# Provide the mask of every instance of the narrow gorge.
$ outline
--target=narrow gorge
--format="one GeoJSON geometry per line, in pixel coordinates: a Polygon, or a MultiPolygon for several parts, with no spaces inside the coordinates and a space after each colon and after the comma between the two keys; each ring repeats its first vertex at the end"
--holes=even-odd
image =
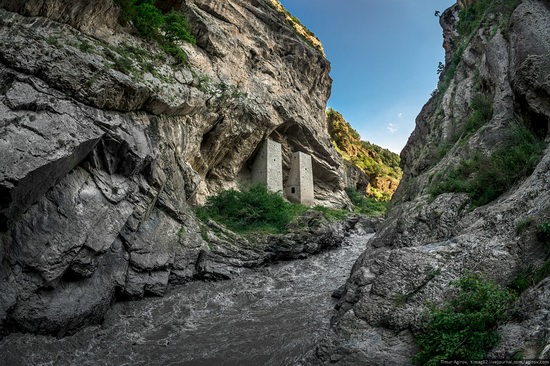
{"type": "Polygon", "coordinates": [[[514,293],[511,315],[495,326],[500,341],[483,356],[493,359],[550,359],[550,269],[550,152],[548,148],[550,117],[550,3],[546,0],[461,0],[440,15],[446,57],[437,88],[416,119],[416,127],[401,155],[400,169],[392,156],[386,179],[364,173],[366,160],[389,152],[370,155],[354,131],[341,117],[326,109],[331,90],[330,64],[319,41],[275,0],[164,0],[139,2],[165,22],[162,30],[139,23],[132,1],[0,0],[0,350],[9,365],[83,364],[182,365],[264,364],[277,365],[412,365],[420,349],[417,338],[426,332],[426,313],[457,296],[456,281],[474,273],[514,293]],[[216,195],[251,185],[258,180],[309,206],[281,232],[243,235],[197,212],[216,195]],[[353,209],[348,188],[389,196],[396,189],[384,219],[345,214],[353,209]],[[293,339],[293,346],[267,337],[272,330],[293,339]],[[229,321],[239,342],[219,331],[229,321]],[[182,37],[181,17],[187,18],[190,33],[182,37]],[[303,321],[318,330],[291,330],[303,321]],[[335,129],[353,134],[335,142],[335,129]],[[276,173],[263,174],[277,163],[276,173]]]}
{"type": "Polygon", "coordinates": [[[325,126],[324,109],[330,90],[329,64],[322,53],[296,34],[283,16],[264,1],[191,1],[164,5],[186,13],[196,37],[196,45],[181,43],[189,62],[181,64],[153,43],[139,37],[128,23],[125,27],[120,7],[108,0],[93,4],[86,1],[67,3],[57,1],[1,2],[2,132],[1,138],[2,252],[0,323],[1,328],[61,335],[102,319],[114,298],[138,298],[148,295],[162,295],[169,284],[184,283],[195,278],[225,277],[230,268],[263,263],[265,255],[230,247],[214,255],[190,206],[204,201],[207,196],[249,181],[254,158],[266,138],[281,143],[283,172],[288,175],[292,152],[300,151],[311,156],[316,203],[332,206],[347,206],[340,158],[331,146],[325,126]]]}
{"type": "MultiPolygon", "coordinates": [[[[546,1],[476,1],[460,1],[441,15],[446,61],[438,86],[416,120],[416,127],[401,154],[402,180],[393,198],[385,221],[356,263],[347,282],[345,295],[332,321],[331,332],[317,350],[318,363],[352,365],[410,365],[419,350],[418,337],[427,330],[426,316],[433,307],[442,306],[457,295],[456,281],[465,276],[476,274],[511,290],[515,297],[507,319],[496,324],[498,343],[485,355],[462,354],[461,359],[514,361],[531,360],[545,364],[550,358],[550,324],[548,317],[550,286],[548,260],[550,252],[550,153],[548,149],[550,114],[550,4],[546,1]]],[[[454,359],[453,352],[472,339],[464,338],[438,360],[454,359]]],[[[439,337],[452,336],[440,330],[439,337]]],[[[437,358],[428,364],[438,365],[437,358]]],[[[457,313],[454,323],[460,321],[457,313]]]]}

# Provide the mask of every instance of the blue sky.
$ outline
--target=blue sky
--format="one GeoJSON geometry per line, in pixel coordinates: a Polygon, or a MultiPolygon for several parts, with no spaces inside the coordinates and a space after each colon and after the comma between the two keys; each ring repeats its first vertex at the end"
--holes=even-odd
{"type": "Polygon", "coordinates": [[[322,41],[328,59],[331,63],[331,76],[333,80],[332,95],[327,105],[340,112],[349,123],[360,133],[362,138],[398,153],[402,149],[414,127],[416,117],[436,87],[438,76],[436,72],[438,63],[444,61],[444,51],[442,47],[442,30],[434,14],[436,10],[442,12],[457,1],[455,0],[281,0],[282,4],[322,41]]]}

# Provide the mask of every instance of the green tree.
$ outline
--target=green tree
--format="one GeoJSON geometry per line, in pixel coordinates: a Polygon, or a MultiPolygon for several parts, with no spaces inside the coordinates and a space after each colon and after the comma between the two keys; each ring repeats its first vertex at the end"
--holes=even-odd
{"type": "Polygon", "coordinates": [[[180,12],[172,11],[164,16],[164,24],[162,25],[162,29],[166,38],[169,42],[182,41],[191,43],[195,43],[195,39],[190,32],[190,27],[188,21],[180,12]]]}
{"type": "Polygon", "coordinates": [[[159,36],[159,29],[165,22],[163,14],[160,11],[154,4],[153,0],[149,0],[135,6],[135,14],[133,20],[134,25],[140,34],[145,37],[151,38],[155,38],[159,36]]]}

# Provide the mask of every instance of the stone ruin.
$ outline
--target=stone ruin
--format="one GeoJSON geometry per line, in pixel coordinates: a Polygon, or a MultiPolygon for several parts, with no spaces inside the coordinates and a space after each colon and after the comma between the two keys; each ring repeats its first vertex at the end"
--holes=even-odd
{"type": "Polygon", "coordinates": [[[281,144],[271,140],[267,139],[263,144],[255,159],[252,168],[252,182],[266,184],[271,191],[283,193],[290,201],[310,206],[314,204],[314,189],[312,163],[311,156],[302,152],[294,152],[291,159],[291,168],[285,185],[283,187],[282,152],[281,144]]]}
{"type": "Polygon", "coordinates": [[[311,156],[302,152],[296,152],[292,154],[291,167],[288,179],[287,179],[285,192],[287,197],[290,201],[310,206],[314,205],[314,191],[311,156]]]}
{"type": "Polygon", "coordinates": [[[262,183],[267,185],[268,189],[274,192],[279,192],[283,193],[282,157],[282,153],[281,144],[268,139],[263,144],[255,159],[252,168],[252,182],[257,183],[262,183]]]}

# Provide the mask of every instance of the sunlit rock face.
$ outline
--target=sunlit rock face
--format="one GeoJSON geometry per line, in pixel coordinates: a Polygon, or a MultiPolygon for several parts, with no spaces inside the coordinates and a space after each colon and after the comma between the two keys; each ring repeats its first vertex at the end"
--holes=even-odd
{"type": "Polygon", "coordinates": [[[312,157],[316,203],[337,206],[345,205],[342,162],[330,144],[326,129],[325,108],[330,92],[329,61],[294,32],[283,16],[262,0],[215,1],[207,0],[157,2],[159,7],[179,9],[188,16],[197,45],[181,44],[190,59],[186,65],[178,65],[155,44],[138,38],[111,1],[24,1],[0,0],[0,262],[0,327],[2,331],[17,330],[61,334],[100,320],[114,299],[163,294],[169,283],[180,283],[208,274],[198,263],[210,250],[189,205],[204,202],[207,195],[250,182],[250,169],[262,142],[269,138],[283,145],[283,180],[287,179],[292,153],[300,150],[312,157]]]}
{"type": "MultiPolygon", "coordinates": [[[[439,89],[417,117],[415,129],[401,155],[404,177],[394,197],[386,220],[355,265],[347,284],[347,289],[333,322],[331,333],[318,348],[314,364],[371,365],[410,365],[417,348],[413,337],[422,329],[422,315],[430,304],[439,305],[451,297],[455,290],[449,283],[470,272],[482,273],[489,279],[507,287],[528,265],[540,268],[549,254],[537,234],[537,226],[550,221],[550,153],[546,147],[533,171],[511,182],[511,187],[494,200],[476,207],[471,206],[472,198],[466,193],[431,194],[434,185],[445,177],[445,172],[482,154],[491,155],[507,144],[516,123],[521,123],[541,140],[549,141],[550,101],[550,65],[548,57],[550,49],[550,9],[545,1],[525,0],[514,9],[509,19],[499,13],[485,17],[460,56],[456,28],[456,5],[441,15],[448,53],[446,68],[441,77],[439,89]],[[492,110],[487,120],[475,129],[469,126],[474,109],[472,100],[481,93],[492,110]],[[452,66],[454,55],[460,62],[452,66]]],[[[498,329],[502,342],[490,352],[489,357],[511,359],[519,350],[528,358],[547,357],[545,347],[549,342],[546,303],[550,295],[547,279],[525,291],[518,301],[520,315],[498,329]]]]}

